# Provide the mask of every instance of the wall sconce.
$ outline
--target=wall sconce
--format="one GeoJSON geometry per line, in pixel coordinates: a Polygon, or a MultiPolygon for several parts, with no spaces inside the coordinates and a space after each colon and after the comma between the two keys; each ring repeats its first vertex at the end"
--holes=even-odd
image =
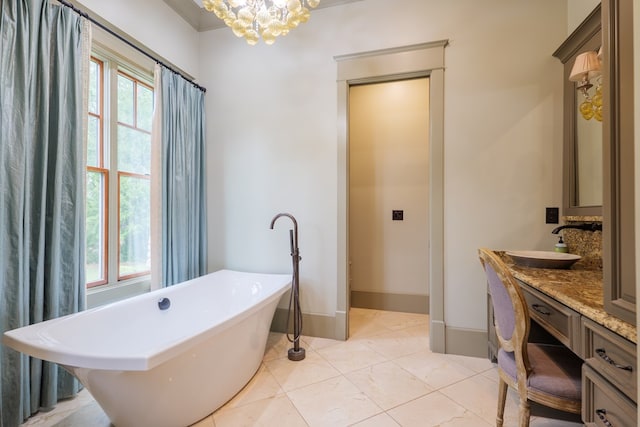
{"type": "Polygon", "coordinates": [[[601,69],[602,47],[599,52],[589,51],[579,54],[576,58],[568,80],[576,82],[576,89],[582,93],[585,99],[580,105],[579,109],[584,119],[587,120],[594,118],[599,121],[602,121],[602,92],[601,69]],[[596,84],[595,93],[592,97],[589,93],[589,89],[593,87],[592,80],[597,79],[596,84]]]}

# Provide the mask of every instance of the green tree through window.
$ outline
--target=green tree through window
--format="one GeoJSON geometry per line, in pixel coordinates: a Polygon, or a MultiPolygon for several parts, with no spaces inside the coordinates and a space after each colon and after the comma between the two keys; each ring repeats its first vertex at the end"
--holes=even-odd
{"type": "Polygon", "coordinates": [[[88,287],[106,284],[149,274],[150,268],[150,190],[151,132],[153,108],[153,89],[149,80],[143,79],[112,65],[109,59],[93,57],[91,61],[90,71],[88,143],[87,147],[86,260],[87,283],[88,287]],[[113,106],[108,104],[109,99],[115,100],[113,106]],[[114,226],[110,231],[109,224],[114,226]]]}

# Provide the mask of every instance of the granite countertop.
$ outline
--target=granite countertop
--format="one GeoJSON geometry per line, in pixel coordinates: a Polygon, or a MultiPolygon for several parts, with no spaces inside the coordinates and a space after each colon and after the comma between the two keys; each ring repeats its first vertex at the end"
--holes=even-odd
{"type": "Polygon", "coordinates": [[[509,256],[502,252],[496,251],[503,259],[511,271],[514,277],[599,324],[632,342],[637,344],[637,334],[636,327],[609,314],[604,310],[603,301],[603,278],[601,270],[570,269],[566,270],[523,267],[515,265],[509,256]]]}

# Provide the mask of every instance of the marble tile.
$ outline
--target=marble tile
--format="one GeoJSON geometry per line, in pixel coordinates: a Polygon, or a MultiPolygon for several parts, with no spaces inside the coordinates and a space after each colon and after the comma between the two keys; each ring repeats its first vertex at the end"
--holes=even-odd
{"type": "MultiPolygon", "coordinates": [[[[498,383],[482,375],[476,375],[469,378],[443,388],[439,390],[440,392],[472,412],[490,424],[495,423],[497,412],[498,383]]],[[[507,396],[504,415],[505,425],[517,425],[519,400],[516,392],[511,389],[507,396]]]]}
{"type": "Polygon", "coordinates": [[[279,333],[270,332],[268,336],[263,361],[267,361],[282,358],[286,358],[288,353],[288,349],[292,347],[292,343],[289,342],[285,334],[279,333]]]}
{"type": "Polygon", "coordinates": [[[372,349],[363,342],[354,340],[343,342],[337,345],[318,350],[318,353],[340,372],[344,374],[355,370],[360,369],[389,360],[372,349]]]}
{"type": "Polygon", "coordinates": [[[309,426],[313,427],[346,426],[359,422],[382,412],[381,408],[379,407],[344,376],[340,376],[286,393],[292,402],[305,419],[309,426]]]}
{"type": "Polygon", "coordinates": [[[355,424],[353,424],[353,427],[400,427],[400,425],[396,422],[386,413],[382,413],[355,424]]]}
{"type": "Polygon", "coordinates": [[[346,376],[351,382],[383,409],[389,409],[430,393],[432,389],[419,379],[392,362],[385,362],[363,369],[349,373],[346,376]]]}
{"type": "Polygon", "coordinates": [[[385,328],[395,331],[417,326],[422,326],[428,334],[429,316],[424,314],[404,313],[397,312],[381,311],[376,317],[376,322],[383,324],[385,328]]]}
{"type": "Polygon", "coordinates": [[[355,308],[351,308],[349,318],[349,339],[355,339],[374,336],[383,333],[392,331],[388,328],[387,328],[384,322],[379,320],[381,311],[355,308]]]}
{"type": "Polygon", "coordinates": [[[493,365],[491,369],[481,372],[481,376],[482,375],[491,380],[497,383],[499,382],[499,376],[497,368],[497,365],[493,365]]]}
{"type": "Polygon", "coordinates": [[[344,341],[324,338],[303,336],[302,335],[301,339],[304,344],[305,348],[316,351],[342,343],[344,341]]]}
{"type": "Polygon", "coordinates": [[[427,336],[416,336],[405,331],[392,331],[373,336],[363,340],[369,347],[391,360],[397,358],[409,355],[415,353],[429,351],[429,340],[427,336]]]}
{"type": "Polygon", "coordinates": [[[73,412],[72,414],[52,426],[57,427],[71,427],[80,426],[103,427],[108,427],[113,426],[104,412],[97,403],[93,402],[85,405],[73,412]]]}
{"type": "Polygon", "coordinates": [[[473,357],[458,355],[447,355],[452,361],[473,371],[477,373],[488,371],[495,368],[496,365],[491,362],[488,358],[483,358],[473,357]]]}
{"type": "Polygon", "coordinates": [[[258,371],[246,386],[235,396],[231,400],[225,404],[224,408],[233,408],[245,405],[252,402],[277,396],[284,393],[284,392],[278,382],[264,364],[262,364],[258,371]]]}
{"type": "Polygon", "coordinates": [[[486,422],[470,411],[455,402],[439,392],[434,392],[388,411],[386,412],[403,427],[490,427],[492,424],[486,422]]]}
{"type": "Polygon", "coordinates": [[[426,351],[422,351],[408,356],[397,359],[394,362],[423,381],[433,389],[439,389],[460,381],[474,375],[474,371],[454,361],[447,355],[426,351]]]}
{"type": "MultiPolygon", "coordinates": [[[[93,416],[89,414],[96,411],[85,408],[88,405],[97,407],[98,411],[103,412],[97,405],[88,391],[83,390],[78,393],[76,397],[59,402],[53,410],[45,412],[40,412],[31,417],[22,424],[23,427],[49,427],[54,426],[62,422],[67,423],[61,425],[73,425],[68,423],[73,422],[75,418],[65,421],[64,420],[73,416],[76,412],[80,412],[85,416],[93,416]]],[[[110,425],[107,422],[106,426],[110,425]]]]}
{"type": "Polygon", "coordinates": [[[300,361],[291,361],[286,358],[272,360],[268,360],[264,362],[270,372],[280,385],[284,391],[289,391],[328,379],[334,377],[339,376],[340,372],[337,370],[316,352],[308,351],[304,360],[300,361]]]}
{"type": "Polygon", "coordinates": [[[229,409],[221,409],[213,414],[213,420],[216,427],[271,427],[275,426],[284,427],[305,427],[308,425],[293,405],[290,399],[285,395],[280,395],[272,398],[256,401],[243,406],[229,409]]]}
{"type": "Polygon", "coordinates": [[[418,324],[419,325],[412,326],[402,329],[403,332],[411,336],[416,337],[422,337],[428,340],[429,338],[429,329],[428,325],[418,324]]]}

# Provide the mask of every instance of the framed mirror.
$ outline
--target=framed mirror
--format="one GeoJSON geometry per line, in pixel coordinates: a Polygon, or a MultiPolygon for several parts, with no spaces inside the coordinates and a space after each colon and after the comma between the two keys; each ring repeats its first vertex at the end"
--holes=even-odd
{"type": "MultiPolygon", "coordinates": [[[[586,98],[578,89],[575,82],[568,80],[577,55],[587,51],[598,51],[602,45],[601,16],[601,9],[598,5],[594,10],[554,53],[553,56],[559,59],[564,65],[563,81],[564,85],[564,110],[563,159],[563,215],[582,216],[601,216],[603,200],[603,133],[602,122],[595,118],[585,119],[578,108],[586,98]]],[[[595,90],[591,87],[590,92],[595,90]]]]}

